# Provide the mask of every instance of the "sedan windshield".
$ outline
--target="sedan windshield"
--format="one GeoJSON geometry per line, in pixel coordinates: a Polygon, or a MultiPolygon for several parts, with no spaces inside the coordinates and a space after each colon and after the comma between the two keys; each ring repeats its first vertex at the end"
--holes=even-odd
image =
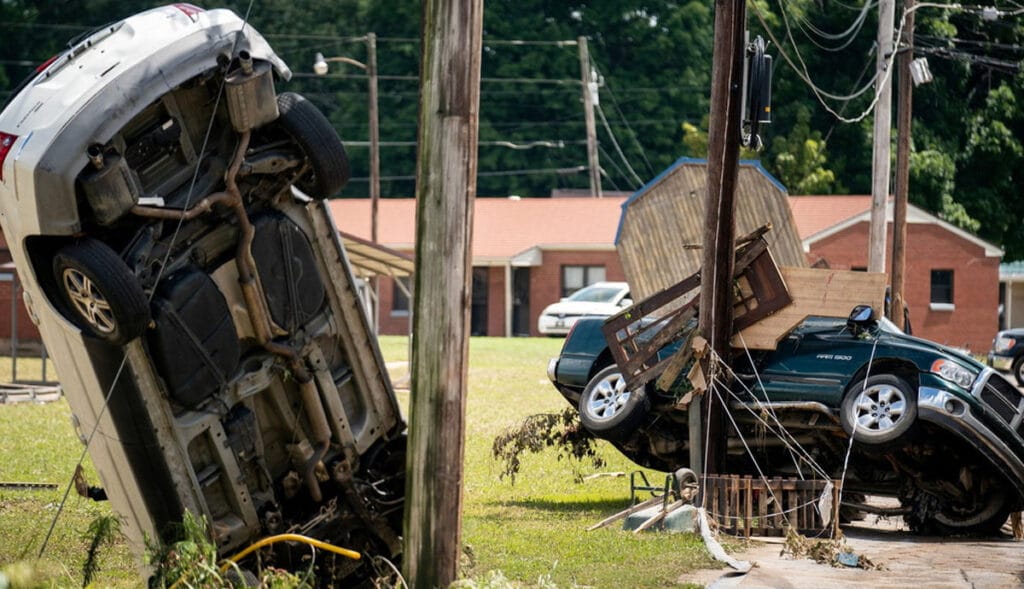
{"type": "Polygon", "coordinates": [[[566,299],[570,301],[593,302],[613,302],[617,296],[622,292],[622,288],[602,286],[588,286],[574,293],[566,299]]]}

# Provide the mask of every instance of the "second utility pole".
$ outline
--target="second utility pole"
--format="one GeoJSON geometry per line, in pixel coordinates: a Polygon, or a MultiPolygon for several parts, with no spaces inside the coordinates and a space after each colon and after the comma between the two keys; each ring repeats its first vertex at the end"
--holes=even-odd
{"type": "Polygon", "coordinates": [[[577,40],[581,72],[582,99],[583,101],[586,132],[588,162],[591,196],[596,197],[602,196],[600,171],[594,112],[596,97],[596,84],[592,77],[588,46],[586,37],[580,36],[577,40]]]}
{"type": "Polygon", "coordinates": [[[895,11],[894,0],[879,0],[879,26],[877,40],[877,72],[876,85],[880,84],[877,91],[878,99],[876,103],[874,118],[872,181],[872,204],[870,218],[868,268],[868,272],[885,272],[885,253],[887,226],[886,209],[889,196],[890,164],[891,111],[892,93],[891,79],[886,72],[888,62],[894,50],[893,42],[894,16],[895,11]]]}

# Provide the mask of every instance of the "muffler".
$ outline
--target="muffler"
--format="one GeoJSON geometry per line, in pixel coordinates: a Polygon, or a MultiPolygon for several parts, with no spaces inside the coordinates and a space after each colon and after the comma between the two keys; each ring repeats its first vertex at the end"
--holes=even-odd
{"type": "Polygon", "coordinates": [[[225,77],[227,103],[232,125],[235,131],[243,132],[252,130],[277,119],[279,115],[274,86],[271,64],[262,60],[254,62],[248,51],[241,51],[238,56],[239,65],[225,77]]]}

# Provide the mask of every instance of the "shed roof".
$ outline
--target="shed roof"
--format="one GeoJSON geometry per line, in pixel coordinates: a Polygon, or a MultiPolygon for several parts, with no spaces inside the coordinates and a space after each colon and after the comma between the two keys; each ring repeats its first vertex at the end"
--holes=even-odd
{"type": "MultiPolygon", "coordinates": [[[[625,273],[635,296],[645,298],[674,284],[699,270],[703,258],[700,250],[687,247],[702,244],[705,231],[705,206],[707,190],[707,161],[702,159],[681,158],[638,191],[623,206],[623,213],[616,238],[616,244],[625,273]]],[[[780,265],[806,267],[806,259],[786,197],[786,189],[755,161],[741,161],[736,180],[736,236],[749,233],[767,223],[772,223],[772,230],[765,236],[774,258],[780,265]]]]}

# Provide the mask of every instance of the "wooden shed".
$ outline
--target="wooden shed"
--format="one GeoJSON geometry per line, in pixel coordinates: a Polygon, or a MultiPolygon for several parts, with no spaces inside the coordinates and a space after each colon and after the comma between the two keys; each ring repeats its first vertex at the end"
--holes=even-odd
{"type": "MultiPolygon", "coordinates": [[[[699,245],[703,241],[707,167],[704,159],[682,158],[638,191],[624,203],[615,245],[635,299],[645,298],[682,280],[699,269],[702,258],[700,249],[686,249],[687,245],[699,245]]],[[[773,228],[765,237],[778,266],[807,267],[807,262],[788,202],[786,189],[755,161],[742,161],[739,166],[736,199],[736,236],[746,234],[767,223],[771,223],[773,228]]]]}

